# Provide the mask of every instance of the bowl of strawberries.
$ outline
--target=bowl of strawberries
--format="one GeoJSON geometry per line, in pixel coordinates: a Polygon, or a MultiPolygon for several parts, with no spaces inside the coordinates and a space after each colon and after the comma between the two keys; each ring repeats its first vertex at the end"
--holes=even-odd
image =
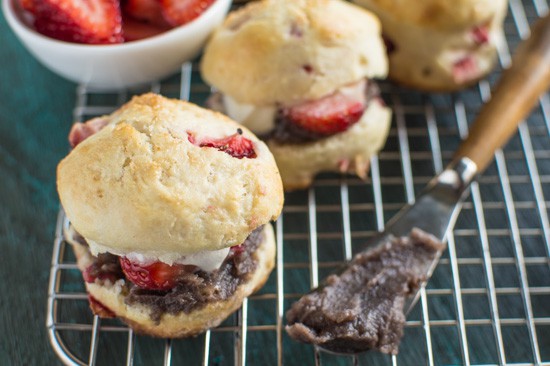
{"type": "Polygon", "coordinates": [[[28,50],[45,66],[59,75],[75,82],[102,89],[118,89],[146,83],[166,77],[180,68],[182,63],[195,57],[200,51],[212,30],[224,20],[232,0],[2,0],[3,13],[12,30],[28,50]]]}

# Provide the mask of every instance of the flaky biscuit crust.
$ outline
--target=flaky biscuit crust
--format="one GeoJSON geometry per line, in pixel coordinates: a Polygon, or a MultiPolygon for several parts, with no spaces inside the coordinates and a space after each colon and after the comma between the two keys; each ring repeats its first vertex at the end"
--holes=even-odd
{"type": "Polygon", "coordinates": [[[223,25],[213,34],[205,49],[201,65],[202,76],[209,83],[238,102],[256,105],[291,105],[307,100],[313,100],[329,94],[341,86],[355,82],[365,77],[384,77],[387,73],[387,60],[383,43],[381,39],[379,21],[370,13],[352,4],[339,0],[266,0],[252,3],[230,14],[223,25]]]}
{"type": "Polygon", "coordinates": [[[503,41],[503,22],[506,14],[507,0],[462,0],[458,1],[428,0],[421,1],[387,0],[353,0],[358,4],[378,15],[383,26],[385,36],[393,43],[389,59],[389,78],[402,84],[410,87],[428,91],[454,91],[468,86],[487,75],[493,68],[496,60],[498,43],[503,41]],[[469,57],[470,62],[475,65],[476,70],[474,76],[465,80],[457,79],[454,75],[454,66],[460,59],[469,57]],[[483,27],[487,30],[488,40],[482,44],[477,44],[472,35],[475,27],[483,27]]]}
{"type": "Polygon", "coordinates": [[[372,10],[377,14],[384,12],[391,14],[398,21],[404,23],[408,23],[437,30],[448,31],[464,29],[472,26],[490,21],[495,15],[500,13],[507,7],[508,0],[352,0],[355,2],[372,10]]]}
{"type": "Polygon", "coordinates": [[[392,68],[389,78],[394,81],[403,86],[428,92],[451,92],[460,90],[476,84],[481,79],[482,79],[493,70],[497,57],[497,52],[496,45],[492,44],[485,47],[473,53],[472,56],[479,70],[475,78],[462,82],[458,82],[453,78],[452,71],[442,62],[441,58],[433,57],[419,57],[415,63],[410,62],[411,57],[404,54],[394,56],[390,58],[390,64],[392,68]]]}
{"type": "MultiPolygon", "coordinates": [[[[262,287],[274,267],[276,247],[272,225],[266,224],[263,231],[263,242],[253,254],[258,264],[256,269],[249,281],[238,286],[234,294],[226,300],[212,303],[190,313],[168,314],[162,315],[158,323],[152,320],[146,306],[127,305],[124,301],[125,296],[120,283],[102,285],[95,283],[86,283],[87,292],[126,323],[137,333],[164,338],[173,338],[193,336],[211,328],[218,326],[221,322],[242,305],[243,299],[262,287]]],[[[84,271],[89,263],[89,252],[81,245],[73,245],[77,259],[79,268],[84,271]]]]}
{"type": "Polygon", "coordinates": [[[58,166],[57,184],[61,202],[68,217],[78,232],[88,239],[93,253],[107,251],[120,255],[135,252],[151,257],[159,258],[168,263],[177,256],[207,250],[215,250],[243,243],[251,231],[277,217],[282,209],[283,197],[281,179],[273,157],[266,146],[249,131],[222,115],[179,100],[172,100],[153,94],[147,94],[133,99],[110,117],[109,125],[77,146],[58,166]],[[257,157],[237,159],[215,148],[199,147],[189,140],[189,133],[198,139],[203,137],[220,138],[235,134],[238,128],[242,128],[244,136],[253,142],[257,157]]]}

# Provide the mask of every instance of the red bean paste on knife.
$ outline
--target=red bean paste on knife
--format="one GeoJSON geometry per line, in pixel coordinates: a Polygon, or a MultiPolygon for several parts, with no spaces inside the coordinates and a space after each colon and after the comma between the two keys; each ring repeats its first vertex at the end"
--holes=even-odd
{"type": "Polygon", "coordinates": [[[305,295],[289,309],[286,315],[288,323],[286,330],[290,336],[296,340],[322,346],[337,352],[348,353],[368,349],[377,350],[389,354],[397,354],[405,322],[404,307],[406,298],[415,293],[425,276],[423,268],[439,255],[444,248],[443,244],[431,235],[414,228],[408,237],[391,237],[375,248],[357,254],[343,272],[329,276],[326,280],[322,289],[305,295]]]}

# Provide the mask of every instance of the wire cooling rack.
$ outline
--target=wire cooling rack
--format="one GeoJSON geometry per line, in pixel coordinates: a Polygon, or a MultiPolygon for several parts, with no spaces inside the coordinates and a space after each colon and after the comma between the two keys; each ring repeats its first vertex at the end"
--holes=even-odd
{"type": "MultiPolygon", "coordinates": [[[[245,301],[241,309],[217,328],[195,338],[180,340],[161,340],[137,335],[117,320],[100,319],[89,311],[86,293],[72,252],[62,238],[62,229],[67,222],[63,212],[59,212],[48,293],[47,326],[52,346],[63,363],[77,365],[311,365],[360,365],[550,364],[550,226],[548,217],[550,190],[550,101],[548,94],[542,97],[536,109],[509,144],[495,155],[495,161],[473,186],[448,243],[448,249],[416,306],[409,316],[399,355],[394,357],[373,353],[352,357],[339,357],[316,351],[313,347],[293,342],[284,332],[284,314],[289,305],[343,261],[351,257],[403,205],[414,200],[415,193],[448,162],[483,102],[490,97],[490,87],[498,77],[498,71],[472,89],[451,95],[427,95],[382,83],[383,97],[395,112],[392,128],[385,150],[371,161],[370,177],[366,181],[337,175],[321,175],[310,190],[287,194],[283,215],[275,224],[277,236],[277,265],[263,289],[245,301]]],[[[547,0],[512,0],[505,26],[507,41],[499,50],[501,66],[510,62],[510,52],[529,31],[529,24],[549,10],[547,0]]],[[[202,104],[209,94],[194,63],[184,65],[179,76],[147,86],[148,90],[202,104]]],[[[147,89],[108,93],[79,86],[74,116],[79,121],[110,112],[132,96],[147,89]]]]}

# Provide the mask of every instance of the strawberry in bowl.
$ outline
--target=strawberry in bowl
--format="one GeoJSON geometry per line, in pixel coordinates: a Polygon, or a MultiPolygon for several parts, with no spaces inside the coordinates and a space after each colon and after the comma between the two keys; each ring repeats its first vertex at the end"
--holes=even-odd
{"type": "Polygon", "coordinates": [[[166,77],[180,69],[182,63],[195,57],[214,28],[222,22],[230,6],[231,0],[184,1],[174,0],[167,2],[156,0],[29,0],[2,0],[3,12],[9,25],[19,39],[34,57],[50,70],[69,80],[92,87],[108,90],[123,88],[146,83],[166,77]]]}
{"type": "Polygon", "coordinates": [[[33,15],[33,25],[36,31],[49,37],[69,42],[98,44],[121,43],[124,39],[122,33],[120,6],[118,0],[94,0],[90,1],[78,0],[21,0],[21,6],[33,15]]]}
{"type": "Polygon", "coordinates": [[[49,37],[69,42],[91,44],[113,44],[137,40],[157,35],[172,28],[184,25],[199,17],[216,0],[126,0],[123,5],[117,0],[20,0],[22,8],[32,15],[35,30],[49,37]]]}

